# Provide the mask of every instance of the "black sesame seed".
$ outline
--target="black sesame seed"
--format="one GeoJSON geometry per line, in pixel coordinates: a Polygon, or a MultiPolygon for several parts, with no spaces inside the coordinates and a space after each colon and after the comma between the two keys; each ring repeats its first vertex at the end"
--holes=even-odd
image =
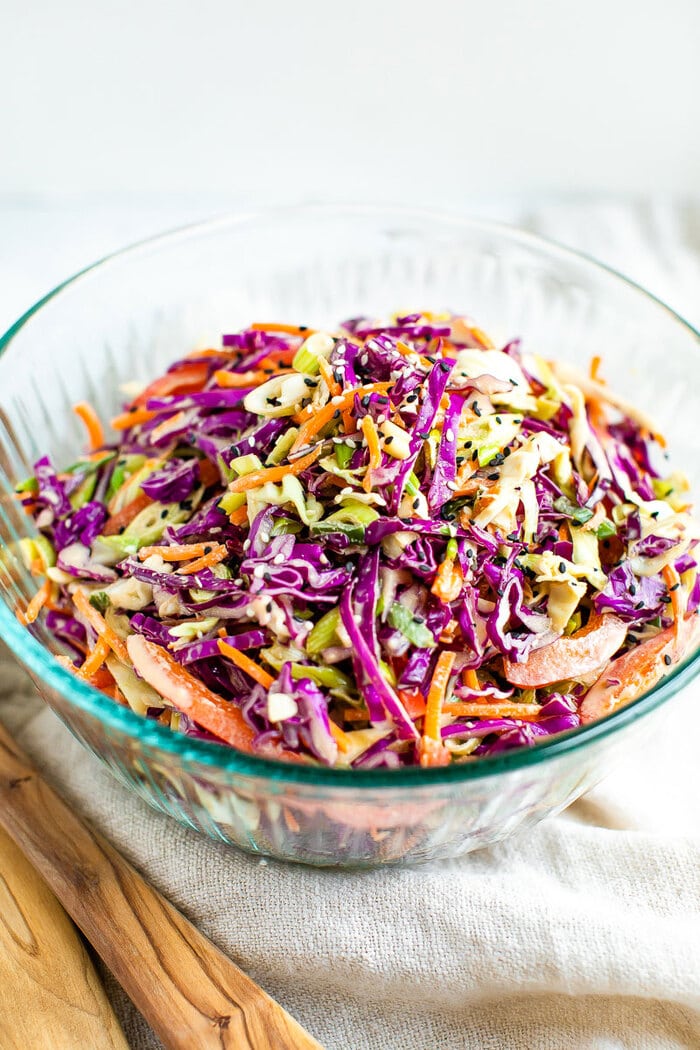
{"type": "Polygon", "coordinates": [[[367,408],[369,407],[371,400],[371,395],[367,394],[361,398],[361,403],[362,407],[367,408]]]}
{"type": "Polygon", "coordinates": [[[126,526],[120,526],[118,530],[118,534],[120,535],[124,533],[126,528],[126,526]]]}
{"type": "Polygon", "coordinates": [[[498,480],[500,476],[498,472],[495,472],[488,475],[487,474],[487,479],[493,481],[498,480]]]}
{"type": "Polygon", "coordinates": [[[478,458],[478,451],[476,448],[473,452],[471,457],[472,461],[476,461],[478,458]]]}
{"type": "Polygon", "coordinates": [[[388,435],[385,439],[385,445],[391,444],[394,440],[394,436],[392,435],[388,435]]]}
{"type": "Polygon", "coordinates": [[[448,373],[452,367],[452,363],[444,359],[438,362],[438,366],[443,373],[448,373]]]}
{"type": "Polygon", "coordinates": [[[332,419],[337,421],[340,417],[340,410],[335,410],[332,419]]]}
{"type": "Polygon", "coordinates": [[[316,383],[317,382],[313,379],[309,377],[305,377],[304,380],[305,385],[310,388],[315,387],[316,383]]]}
{"type": "Polygon", "coordinates": [[[665,596],[661,596],[661,601],[665,604],[669,604],[673,601],[669,595],[663,595],[665,596]]]}
{"type": "Polygon", "coordinates": [[[271,601],[266,602],[266,611],[268,614],[272,613],[273,606],[271,601]]]}
{"type": "Polygon", "coordinates": [[[502,421],[501,417],[497,415],[495,418],[496,422],[496,423],[501,424],[502,422],[502,421]]]}
{"type": "Polygon", "coordinates": [[[206,545],[203,549],[203,554],[206,555],[210,554],[213,548],[209,545],[206,545]]]}
{"type": "Polygon", "coordinates": [[[650,516],[654,519],[657,519],[658,517],[659,511],[653,511],[650,516]]]}
{"type": "Polygon", "coordinates": [[[477,417],[481,417],[482,414],[477,401],[474,401],[472,407],[474,412],[477,417]]]}
{"type": "Polygon", "coordinates": [[[419,498],[415,498],[412,504],[413,509],[417,510],[420,506],[420,502],[419,498]]]}
{"type": "Polygon", "coordinates": [[[666,666],[670,666],[672,663],[672,658],[669,654],[665,654],[663,659],[666,666]]]}
{"type": "Polygon", "coordinates": [[[641,601],[634,606],[634,607],[637,611],[643,608],[644,607],[644,603],[645,602],[641,601]]]}
{"type": "Polygon", "coordinates": [[[167,508],[165,508],[161,511],[160,516],[160,518],[163,519],[167,518],[169,512],[167,508]]]}
{"type": "Polygon", "coordinates": [[[631,596],[635,596],[637,592],[637,588],[635,584],[631,584],[629,588],[629,592],[631,596]]]}
{"type": "Polygon", "coordinates": [[[565,573],[566,571],[566,564],[564,561],[560,561],[558,568],[560,573],[565,573]]]}
{"type": "Polygon", "coordinates": [[[679,581],[669,588],[670,593],[678,589],[680,585],[679,581]]]}
{"type": "Polygon", "coordinates": [[[406,398],[407,403],[412,403],[418,400],[418,395],[415,393],[410,393],[406,398]]]}
{"type": "Polygon", "coordinates": [[[308,330],[308,326],[302,325],[300,325],[298,326],[299,332],[304,332],[308,330]]]}
{"type": "Polygon", "coordinates": [[[465,443],[465,448],[471,448],[472,446],[472,442],[473,441],[469,440],[465,443]]]}
{"type": "Polygon", "coordinates": [[[509,457],[511,454],[511,450],[509,447],[505,447],[502,454],[504,458],[504,459],[509,457]]]}
{"type": "Polygon", "coordinates": [[[277,397],[273,397],[271,398],[266,398],[266,403],[272,406],[279,406],[281,403],[280,399],[276,398],[277,397]]]}
{"type": "Polygon", "coordinates": [[[390,402],[388,396],[382,395],[375,395],[375,401],[379,404],[386,404],[390,402]]]}

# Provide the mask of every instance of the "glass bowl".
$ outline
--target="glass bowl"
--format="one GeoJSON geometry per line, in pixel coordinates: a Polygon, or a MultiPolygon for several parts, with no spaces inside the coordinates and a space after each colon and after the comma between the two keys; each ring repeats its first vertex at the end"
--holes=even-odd
{"type": "Polygon", "coordinates": [[[471,313],[498,341],[521,335],[527,348],[586,366],[593,353],[603,356],[606,379],[655,417],[668,438],[674,461],[697,484],[700,473],[700,429],[696,424],[700,378],[699,334],[653,296],[596,262],[526,233],[453,215],[396,209],[317,206],[225,218],[150,240],[91,267],[47,295],[9,330],[0,345],[0,634],[33,678],[40,693],[80,741],[145,801],[198,831],[253,852],[314,865],[363,866],[453,857],[489,844],[561,810],[600,780],[622,754],[641,747],[661,707],[700,669],[700,657],[694,657],[635,702],[598,723],[526,749],[447,768],[352,771],[276,763],[178,735],[119,706],[65,670],[48,651],[52,643],[41,624],[26,630],[14,616],[36,589],[16,555],[17,541],[31,529],[12,497],[13,483],[32,472],[32,462],[47,451],[58,465],[75,459],[84,437],[70,406],[85,397],[107,418],[118,409],[120,382],[152,378],[177,356],[256,319],[322,326],[353,315],[450,308],[471,313]]]}

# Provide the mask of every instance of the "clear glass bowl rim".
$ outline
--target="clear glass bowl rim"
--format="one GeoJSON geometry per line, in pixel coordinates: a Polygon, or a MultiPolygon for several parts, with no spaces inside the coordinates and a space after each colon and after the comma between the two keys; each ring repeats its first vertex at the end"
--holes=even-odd
{"type": "MultiPolygon", "coordinates": [[[[536,766],[550,759],[582,749],[614,733],[661,706],[700,673],[700,650],[639,698],[604,719],[537,744],[468,763],[428,769],[413,767],[396,770],[351,770],[287,763],[244,754],[222,745],[182,736],[119,705],[60,665],[46,648],[14,617],[4,602],[0,602],[0,636],[13,654],[44,682],[76,707],[99,720],[105,728],[116,730],[137,742],[169,754],[186,764],[196,763],[229,773],[328,788],[348,786],[364,790],[460,783],[536,766]]],[[[660,308],[700,344],[700,333],[667,304],[634,281],[591,256],[507,224],[437,210],[367,204],[314,204],[271,208],[228,215],[181,227],[143,240],[115,252],[90,265],[58,285],[27,310],[0,338],[0,357],[27,322],[47,304],[85,276],[145,250],[237,227],[252,227],[275,220],[355,216],[450,223],[463,230],[504,236],[516,243],[540,249],[606,274],[614,282],[621,282],[660,308]]]]}

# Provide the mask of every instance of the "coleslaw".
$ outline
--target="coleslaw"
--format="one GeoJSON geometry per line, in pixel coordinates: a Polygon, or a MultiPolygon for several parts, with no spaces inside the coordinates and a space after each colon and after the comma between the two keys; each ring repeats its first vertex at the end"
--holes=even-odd
{"type": "Polygon", "coordinates": [[[74,406],[86,429],[90,450],[62,471],[44,456],[16,492],[36,527],[35,538],[19,541],[26,566],[42,583],[19,617],[29,625],[41,616],[72,671],[123,705],[174,730],[270,758],[356,768],[448,765],[536,743],[607,715],[669,673],[697,644],[700,591],[697,556],[700,527],[691,515],[686,478],[665,468],[663,439],[648,416],[607,388],[595,358],[589,374],[523,350],[518,339],[498,348],[469,317],[425,312],[394,316],[388,322],[356,317],[332,331],[263,322],[222,337],[222,346],[194,351],[134,395],[111,424],[119,439],[111,442],[91,405],[74,406]]]}

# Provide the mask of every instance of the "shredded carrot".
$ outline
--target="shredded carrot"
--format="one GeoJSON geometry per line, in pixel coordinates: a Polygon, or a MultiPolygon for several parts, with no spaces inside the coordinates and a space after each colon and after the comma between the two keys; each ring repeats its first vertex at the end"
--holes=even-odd
{"type": "Polygon", "coordinates": [[[317,330],[304,326],[300,326],[287,324],[255,322],[248,327],[253,331],[272,332],[300,336],[306,339],[317,330]]]}
{"type": "Polygon", "coordinates": [[[227,657],[243,671],[266,689],[270,688],[274,681],[273,677],[251,659],[244,653],[236,649],[220,638],[218,642],[218,648],[222,655],[227,657]]]}
{"type": "Polygon", "coordinates": [[[538,704],[512,703],[493,703],[451,702],[444,705],[442,710],[444,715],[451,716],[473,718],[516,718],[528,721],[538,719],[541,709],[538,704]]]}
{"type": "Polygon", "coordinates": [[[302,424],[290,452],[293,452],[309,443],[310,439],[332,421],[337,412],[339,416],[343,411],[352,407],[355,396],[361,397],[373,393],[385,393],[389,388],[391,384],[383,382],[368,385],[346,391],[338,397],[334,398],[321,408],[314,406],[308,406],[295,416],[296,421],[302,424]]]}
{"type": "MultiPolygon", "coordinates": [[[[218,386],[222,388],[233,389],[242,389],[248,387],[257,387],[271,378],[265,371],[259,370],[240,373],[231,372],[226,370],[217,370],[214,374],[214,379],[218,386]]],[[[287,369],[281,369],[276,371],[275,375],[285,375],[292,374],[291,370],[287,369]]]]}
{"type": "Polygon", "coordinates": [[[377,429],[371,416],[367,415],[362,418],[361,425],[362,431],[366,441],[369,452],[369,463],[363,481],[363,488],[365,492],[370,492],[372,488],[372,471],[379,467],[381,463],[381,451],[377,429]]]}
{"type": "Polygon", "coordinates": [[[161,398],[176,395],[182,395],[196,392],[202,389],[209,376],[209,365],[205,362],[190,362],[180,364],[172,370],[157,378],[144,389],[132,402],[130,407],[144,407],[150,398],[161,398]]]}
{"type": "Polygon", "coordinates": [[[179,411],[165,420],[153,429],[150,435],[150,439],[152,443],[158,442],[162,437],[167,437],[170,432],[176,430],[185,419],[185,411],[179,411]]]}
{"type": "Polygon", "coordinates": [[[35,622],[41,610],[47,603],[51,595],[52,583],[48,578],[41,586],[37,592],[28,604],[23,614],[23,622],[28,625],[35,622]]]}
{"type": "Polygon", "coordinates": [[[242,525],[246,523],[248,519],[248,509],[246,503],[239,508],[233,511],[229,516],[229,522],[234,525],[242,525]]]}
{"type": "Polygon", "coordinates": [[[430,592],[446,604],[457,599],[461,592],[463,584],[463,577],[460,565],[450,558],[446,557],[439,567],[430,592]]]}
{"type": "Polygon", "coordinates": [[[137,426],[150,421],[158,415],[157,412],[143,408],[137,408],[127,411],[111,420],[110,425],[112,429],[120,431],[129,429],[134,426],[137,426]]]}
{"type": "Polygon", "coordinates": [[[178,574],[188,575],[200,572],[204,569],[211,567],[221,562],[227,557],[228,553],[227,547],[223,544],[219,544],[206,554],[187,565],[182,567],[177,570],[178,574]]]}
{"type": "Polygon", "coordinates": [[[342,714],[343,720],[347,722],[354,722],[369,721],[369,716],[368,712],[365,708],[347,707],[343,709],[342,714]]]}
{"type": "Polygon", "coordinates": [[[356,423],[351,408],[341,409],[342,428],[345,434],[353,434],[356,430],[356,423]]]}
{"type": "Polygon", "coordinates": [[[439,655],[430,685],[426,703],[426,711],[424,721],[423,736],[436,741],[441,741],[440,730],[440,718],[446,691],[452,671],[456,653],[444,649],[439,655]]]}
{"type": "Polygon", "coordinates": [[[298,475],[310,466],[320,456],[320,448],[316,448],[307,455],[289,464],[260,469],[239,477],[229,484],[229,491],[233,493],[247,491],[261,486],[268,482],[278,482],[288,475],[298,475]]]}
{"type": "Polygon", "coordinates": [[[153,555],[161,556],[167,562],[187,561],[194,558],[198,558],[210,552],[216,544],[199,542],[190,544],[157,545],[142,547],[137,554],[141,562],[153,555]]]}
{"type": "Polygon", "coordinates": [[[294,347],[286,347],[271,352],[257,363],[257,368],[261,370],[274,369],[276,373],[283,366],[291,365],[295,356],[297,351],[294,347]]]}
{"type": "Polygon", "coordinates": [[[99,638],[103,638],[107,644],[121,661],[126,664],[130,663],[128,652],[125,643],[107,623],[101,613],[91,605],[86,592],[79,588],[73,593],[73,600],[77,610],[93,629],[99,638]]]}
{"type": "Polygon", "coordinates": [[[154,501],[142,491],[138,496],[119,511],[108,519],[102,531],[103,536],[118,535],[137,515],[154,501]]]}
{"type": "Polygon", "coordinates": [[[468,329],[471,335],[483,349],[490,350],[495,348],[495,345],[488,335],[481,329],[475,326],[469,326],[468,329]]]}
{"type": "Polygon", "coordinates": [[[350,748],[350,741],[346,733],[331,720],[333,719],[329,719],[329,725],[331,734],[335,740],[340,751],[346,753],[350,748]]]}
{"type": "Polygon", "coordinates": [[[81,401],[73,406],[73,411],[81,420],[85,426],[88,435],[90,452],[93,452],[102,447],[106,441],[102,424],[94,408],[86,401],[81,401]]]}
{"type": "MultiPolygon", "coordinates": [[[[112,699],[120,703],[126,703],[112,675],[106,667],[99,666],[92,675],[86,676],[86,680],[94,687],[107,695],[112,699]]],[[[76,672],[79,677],[83,677],[81,673],[83,669],[82,667],[76,672]]]]}
{"type": "Polygon", "coordinates": [[[478,692],[481,688],[479,680],[476,671],[473,669],[465,669],[462,676],[464,685],[470,690],[478,692]]]}
{"type": "Polygon", "coordinates": [[[292,811],[287,806],[283,806],[282,810],[285,822],[289,830],[294,834],[298,833],[300,830],[300,826],[292,811]]]}
{"type": "Polygon", "coordinates": [[[429,737],[424,736],[420,738],[418,746],[419,760],[421,767],[426,768],[430,768],[449,765],[451,760],[450,752],[441,741],[435,740],[429,737]]]}
{"type": "Polygon", "coordinates": [[[597,382],[604,382],[604,380],[599,376],[602,359],[600,355],[594,355],[591,359],[589,371],[590,377],[593,380],[597,382]]]}
{"type": "Polygon", "coordinates": [[[406,344],[400,340],[397,340],[393,348],[401,355],[407,357],[418,357],[421,365],[428,368],[432,368],[433,364],[427,357],[420,354],[415,350],[412,349],[406,344]]]}
{"type": "Polygon", "coordinates": [[[221,477],[219,469],[214,463],[207,459],[199,460],[199,467],[200,481],[205,488],[210,486],[216,483],[220,483],[221,477]]]}
{"type": "Polygon", "coordinates": [[[81,666],[77,673],[79,677],[89,679],[101,668],[106,658],[110,652],[110,647],[104,637],[98,637],[98,641],[81,666]]]}
{"type": "Polygon", "coordinates": [[[187,355],[187,359],[212,358],[217,357],[221,358],[234,359],[238,358],[240,354],[238,350],[225,348],[203,348],[191,352],[187,355]]]}
{"type": "Polygon", "coordinates": [[[318,361],[320,373],[326,384],[332,397],[340,396],[342,393],[342,385],[336,380],[330,365],[323,357],[319,357],[318,361]]]}

